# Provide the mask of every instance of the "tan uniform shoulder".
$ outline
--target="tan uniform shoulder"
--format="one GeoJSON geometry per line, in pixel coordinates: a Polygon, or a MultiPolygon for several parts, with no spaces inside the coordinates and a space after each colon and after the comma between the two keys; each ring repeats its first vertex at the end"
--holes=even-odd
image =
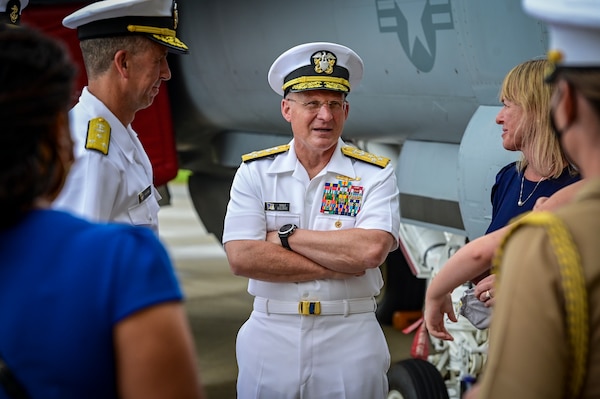
{"type": "Polygon", "coordinates": [[[110,123],[103,118],[99,117],[91,119],[88,123],[88,127],[85,146],[86,149],[98,151],[105,155],[108,155],[111,131],[110,123]]]}
{"type": "Polygon", "coordinates": [[[385,157],[380,156],[364,151],[352,146],[343,146],[341,149],[342,153],[347,156],[353,158],[384,168],[390,163],[390,159],[385,157]]]}
{"type": "Polygon", "coordinates": [[[255,151],[242,155],[242,162],[248,162],[274,155],[278,154],[283,153],[289,150],[290,146],[289,144],[285,144],[287,145],[282,145],[266,149],[255,151]]]}

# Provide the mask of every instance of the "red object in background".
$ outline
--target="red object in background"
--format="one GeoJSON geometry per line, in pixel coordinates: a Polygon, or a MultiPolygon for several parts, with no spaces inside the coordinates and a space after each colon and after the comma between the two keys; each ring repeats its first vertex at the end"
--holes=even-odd
{"type": "MultiPolygon", "coordinates": [[[[151,106],[146,109],[137,112],[132,126],[137,133],[151,161],[153,168],[155,186],[161,186],[176,177],[178,170],[178,164],[168,91],[164,81],[159,92],[151,106]]],[[[22,12],[21,23],[38,28],[49,35],[58,39],[65,43],[73,59],[79,67],[79,74],[77,78],[73,102],[75,103],[87,81],[76,30],[62,27],[62,19],[74,11],[84,6],[89,2],[50,5],[30,5],[22,12]]]]}

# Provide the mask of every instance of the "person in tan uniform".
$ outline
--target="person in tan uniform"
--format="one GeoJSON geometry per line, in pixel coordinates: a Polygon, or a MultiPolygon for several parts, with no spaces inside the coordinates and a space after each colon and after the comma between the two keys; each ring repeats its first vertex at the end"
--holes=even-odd
{"type": "Polygon", "coordinates": [[[465,398],[600,398],[600,311],[600,207],[600,2],[559,0],[523,0],[527,12],[548,24],[550,43],[549,59],[555,61],[555,69],[547,78],[555,84],[552,100],[552,120],[564,150],[580,171],[585,181],[572,202],[551,213],[534,212],[524,218],[508,235],[498,254],[497,296],[491,328],[487,366],[478,384],[466,394],[465,398]]]}

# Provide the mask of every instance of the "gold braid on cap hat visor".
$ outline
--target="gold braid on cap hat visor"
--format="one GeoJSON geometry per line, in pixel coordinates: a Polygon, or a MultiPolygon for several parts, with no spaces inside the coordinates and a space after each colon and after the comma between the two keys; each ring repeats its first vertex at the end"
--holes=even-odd
{"type": "Polygon", "coordinates": [[[348,80],[343,78],[335,77],[313,76],[306,77],[299,77],[286,82],[282,87],[283,92],[294,85],[293,89],[298,90],[316,89],[320,88],[337,90],[347,92],[350,90],[350,84],[348,80]]]}
{"type": "Polygon", "coordinates": [[[158,28],[149,26],[133,25],[128,25],[127,30],[131,32],[147,33],[152,34],[165,36],[172,37],[176,37],[176,31],[171,29],[165,28],[158,28]]]}
{"type": "Polygon", "coordinates": [[[159,40],[177,47],[182,48],[187,50],[189,48],[182,42],[176,38],[176,31],[171,29],[165,28],[160,28],[148,26],[136,25],[128,25],[127,28],[128,31],[138,33],[145,33],[152,34],[155,38],[159,40]]]}

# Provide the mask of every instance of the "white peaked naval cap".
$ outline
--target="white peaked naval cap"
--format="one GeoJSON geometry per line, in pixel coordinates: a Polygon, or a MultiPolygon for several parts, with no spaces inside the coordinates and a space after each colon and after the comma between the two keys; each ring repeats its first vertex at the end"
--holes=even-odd
{"type": "Polygon", "coordinates": [[[296,92],[310,90],[329,90],[347,93],[358,85],[362,79],[364,66],[362,60],[354,51],[347,47],[339,44],[326,42],[314,42],[299,45],[287,50],[274,61],[268,73],[268,82],[272,89],[280,95],[284,95],[288,92],[296,92]]]}
{"type": "Polygon", "coordinates": [[[549,36],[549,46],[548,59],[558,67],[600,67],[600,0],[523,0],[523,8],[530,15],[542,21],[547,25],[549,36]]]}
{"type": "Polygon", "coordinates": [[[169,51],[186,54],[189,48],[175,35],[179,20],[177,4],[174,0],[104,0],[92,3],[74,12],[63,19],[63,25],[68,28],[77,29],[79,39],[83,40],[95,38],[131,35],[143,35],[154,41],[168,47],[169,51]]]}

